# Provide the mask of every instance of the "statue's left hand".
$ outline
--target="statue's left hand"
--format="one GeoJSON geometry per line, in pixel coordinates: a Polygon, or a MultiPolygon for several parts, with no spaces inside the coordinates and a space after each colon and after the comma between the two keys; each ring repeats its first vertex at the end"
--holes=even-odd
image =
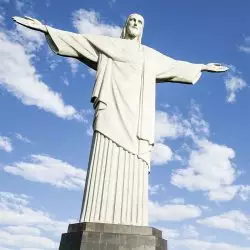
{"type": "Polygon", "coordinates": [[[210,63],[206,65],[205,66],[204,64],[203,71],[214,72],[224,72],[228,70],[229,69],[228,67],[218,63],[210,63]]]}

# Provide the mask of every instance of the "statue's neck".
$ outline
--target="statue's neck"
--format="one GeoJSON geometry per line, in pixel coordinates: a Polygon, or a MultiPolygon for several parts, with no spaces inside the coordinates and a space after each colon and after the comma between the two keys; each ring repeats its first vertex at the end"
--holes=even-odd
{"type": "Polygon", "coordinates": [[[125,40],[128,40],[132,42],[133,44],[138,46],[139,49],[141,46],[141,44],[138,37],[133,37],[129,36],[131,37],[127,36],[126,35],[125,40]]]}

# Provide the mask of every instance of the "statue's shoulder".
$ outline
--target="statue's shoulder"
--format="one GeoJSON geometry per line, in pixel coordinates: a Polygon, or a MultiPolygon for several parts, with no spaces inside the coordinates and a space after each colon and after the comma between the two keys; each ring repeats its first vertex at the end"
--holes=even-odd
{"type": "Polygon", "coordinates": [[[93,34],[80,34],[83,36],[88,39],[102,39],[107,40],[114,39],[114,37],[109,36],[105,35],[93,34]]]}
{"type": "Polygon", "coordinates": [[[126,43],[126,40],[118,37],[114,37],[105,35],[101,35],[87,34],[82,35],[90,41],[100,41],[104,43],[117,44],[121,44],[126,43]]]}
{"type": "Polygon", "coordinates": [[[148,54],[149,54],[154,57],[160,56],[164,55],[158,51],[157,50],[146,45],[143,45],[144,51],[148,54]]]}

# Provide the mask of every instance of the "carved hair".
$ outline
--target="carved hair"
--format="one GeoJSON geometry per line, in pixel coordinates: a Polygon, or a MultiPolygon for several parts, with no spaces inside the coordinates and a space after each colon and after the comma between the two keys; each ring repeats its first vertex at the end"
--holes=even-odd
{"type": "MultiPolygon", "coordinates": [[[[126,39],[127,34],[127,30],[128,22],[131,17],[131,16],[136,15],[140,15],[136,13],[132,13],[134,14],[130,14],[126,21],[124,26],[122,30],[122,32],[120,38],[125,39],[126,39]]],[[[138,42],[140,43],[142,42],[143,28],[142,29],[141,35],[138,37],[138,42]]]]}

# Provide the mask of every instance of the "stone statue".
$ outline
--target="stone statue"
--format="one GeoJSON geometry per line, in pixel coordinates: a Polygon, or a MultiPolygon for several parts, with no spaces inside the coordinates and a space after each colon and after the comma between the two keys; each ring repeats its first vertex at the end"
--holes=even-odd
{"type": "Polygon", "coordinates": [[[37,20],[29,17],[13,17],[14,21],[24,26],[44,33],[51,49],[58,55],[75,58],[97,71],[91,100],[95,110],[93,125],[94,132],[90,154],[88,172],[85,187],[80,222],[96,222],[117,224],[148,226],[148,174],[150,170],[150,155],[154,142],[155,104],[155,83],[166,82],[173,82],[193,84],[198,80],[203,71],[214,72],[225,72],[228,68],[217,63],[203,64],[194,64],[187,62],[175,60],[151,48],[141,44],[144,24],[144,18],[138,14],[132,14],[127,19],[120,38],[116,38],[100,35],[77,34],[60,30],[44,25],[37,20]]]}

